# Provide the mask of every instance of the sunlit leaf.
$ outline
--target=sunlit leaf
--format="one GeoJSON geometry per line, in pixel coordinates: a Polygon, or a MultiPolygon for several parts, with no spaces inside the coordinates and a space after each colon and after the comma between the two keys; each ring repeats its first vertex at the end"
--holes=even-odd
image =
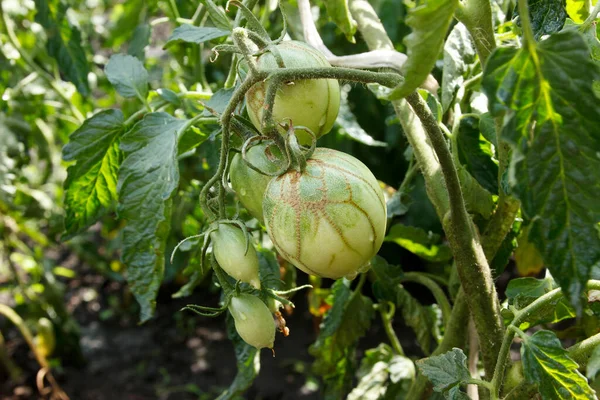
{"type": "Polygon", "coordinates": [[[65,189],[65,238],[69,238],[86,229],[108,212],[114,209],[117,202],[117,176],[122,157],[119,147],[119,139],[123,132],[123,113],[119,110],[106,110],[98,113],[85,121],[70,137],[69,143],[63,148],[63,160],[77,162],[68,168],[68,174],[64,185],[65,189]]]}
{"type": "Polygon", "coordinates": [[[513,145],[514,151],[511,166],[511,182],[514,194],[521,200],[525,221],[531,224],[529,240],[535,244],[552,274],[574,305],[581,309],[580,296],[590,275],[592,266],[600,261],[600,239],[595,225],[600,219],[600,157],[600,140],[597,123],[600,119],[600,105],[592,90],[592,80],[600,80],[600,72],[590,57],[589,48],[577,32],[565,31],[553,35],[535,47],[531,46],[519,49],[500,48],[495,51],[486,66],[483,85],[490,101],[490,111],[498,116],[506,115],[507,122],[501,136],[513,145]]]}
{"type": "Polygon", "coordinates": [[[80,31],[69,22],[67,16],[68,6],[63,2],[59,0],[35,0],[37,12],[35,17],[35,21],[44,27],[48,38],[47,46],[48,54],[56,60],[61,73],[66,79],[74,84],[79,92],[85,96],[89,94],[88,76],[89,70],[86,54],[82,46],[82,39],[80,31]]]}
{"type": "Polygon", "coordinates": [[[444,111],[448,110],[451,104],[457,90],[464,83],[464,76],[468,69],[469,65],[475,61],[476,52],[469,33],[467,29],[463,24],[459,22],[453,28],[444,45],[443,56],[444,62],[441,89],[441,102],[444,111]]]}
{"type": "Polygon", "coordinates": [[[326,7],[327,13],[331,19],[345,35],[347,40],[355,44],[354,34],[355,36],[357,24],[352,17],[348,5],[348,0],[328,0],[324,2],[326,7]]]}
{"type": "Polygon", "coordinates": [[[164,273],[165,257],[165,245],[170,226],[172,196],[179,183],[179,174],[177,160],[177,146],[178,132],[187,121],[175,118],[164,112],[149,113],[122,137],[120,149],[127,154],[119,172],[118,189],[120,203],[118,207],[119,216],[128,222],[123,231],[123,249],[122,258],[127,267],[127,278],[131,289],[141,307],[141,322],[146,321],[152,316],[155,306],[155,298],[164,273]]]}
{"type": "Polygon", "coordinates": [[[590,380],[594,379],[600,370],[600,346],[597,346],[591,354],[587,364],[586,376],[590,380]]]}
{"type": "Polygon", "coordinates": [[[566,0],[566,10],[570,18],[577,23],[582,23],[589,15],[589,10],[588,8],[591,3],[589,0],[566,0]]]}
{"type": "Polygon", "coordinates": [[[452,350],[440,355],[427,358],[417,361],[417,365],[423,374],[428,377],[433,384],[434,390],[438,392],[444,392],[470,379],[471,377],[466,366],[466,356],[461,349],[453,348],[452,350]]]}
{"type": "Polygon", "coordinates": [[[384,241],[393,242],[399,245],[422,258],[429,261],[440,262],[452,259],[452,253],[448,246],[439,243],[439,236],[423,230],[423,229],[407,225],[395,224],[390,230],[384,241]]]}
{"type": "Polygon", "coordinates": [[[189,43],[194,43],[198,44],[218,38],[229,35],[232,31],[213,27],[198,27],[187,24],[183,24],[175,29],[167,41],[165,47],[177,42],[181,41],[189,43]]]}
{"type": "Polygon", "coordinates": [[[406,20],[407,25],[411,27],[412,31],[404,40],[407,47],[408,58],[403,67],[404,82],[390,93],[389,99],[393,100],[403,98],[419,87],[425,80],[432,69],[443,47],[448,29],[453,19],[454,12],[458,4],[458,0],[423,0],[409,8],[406,20]]]}
{"type": "Polygon", "coordinates": [[[381,343],[377,348],[366,350],[357,374],[359,380],[357,385],[348,395],[347,400],[372,400],[402,398],[406,395],[411,383],[415,376],[415,367],[413,362],[409,358],[395,354],[392,348],[385,343],[381,343]]]}
{"type": "Polygon", "coordinates": [[[523,371],[527,382],[537,384],[543,399],[596,399],[595,392],[590,387],[586,379],[578,370],[578,365],[569,356],[554,332],[546,330],[536,331],[531,337],[522,336],[523,342],[521,348],[521,354],[523,365],[523,371]]]}

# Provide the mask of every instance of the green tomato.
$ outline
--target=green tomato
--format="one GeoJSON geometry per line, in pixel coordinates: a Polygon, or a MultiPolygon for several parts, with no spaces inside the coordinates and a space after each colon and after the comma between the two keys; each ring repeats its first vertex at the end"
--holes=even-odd
{"type": "Polygon", "coordinates": [[[219,223],[217,229],[210,233],[213,245],[213,252],[216,260],[222,269],[235,279],[248,283],[260,290],[259,267],[259,263],[256,251],[251,242],[246,249],[246,239],[244,234],[240,228],[231,224],[223,223],[219,223]]]}
{"type": "MultiPolygon", "coordinates": [[[[338,81],[333,79],[315,79],[313,80],[301,80],[284,84],[277,92],[274,104],[273,117],[276,123],[285,123],[291,121],[293,125],[305,126],[311,130],[318,138],[330,131],[338,114],[340,103],[340,93],[338,81]]],[[[277,45],[286,68],[303,68],[332,67],[320,52],[304,43],[296,41],[285,41],[277,45]]],[[[262,115],[267,87],[267,82],[258,82],[246,94],[247,109],[250,119],[256,128],[261,130],[262,115]]],[[[259,68],[279,68],[272,53],[265,53],[258,58],[257,64],[259,68]]],[[[298,130],[297,135],[300,144],[310,144],[312,138],[308,133],[298,130]]]]}
{"type": "Polygon", "coordinates": [[[263,199],[263,210],[268,234],[281,256],[306,273],[329,278],[353,277],[367,266],[370,260],[378,251],[384,239],[386,224],[386,206],[382,191],[375,177],[363,163],[349,155],[332,149],[317,148],[302,173],[292,170],[270,181],[263,199]]]}
{"type": "Polygon", "coordinates": [[[266,347],[273,348],[275,336],[275,323],[271,313],[265,304],[257,297],[247,294],[242,294],[232,297],[228,308],[231,314],[234,319],[236,330],[242,339],[247,343],[259,349],[266,347]]]}
{"type": "MultiPolygon", "coordinates": [[[[242,205],[248,210],[250,214],[261,222],[263,221],[262,200],[264,193],[269,182],[273,178],[272,176],[264,175],[250,168],[242,158],[241,154],[236,154],[233,158],[230,168],[230,177],[231,185],[237,194],[242,205]]],[[[255,166],[261,170],[266,172],[275,173],[279,168],[272,153],[274,152],[279,153],[274,146],[269,146],[266,144],[262,143],[250,148],[246,154],[247,159],[255,166]]]]}

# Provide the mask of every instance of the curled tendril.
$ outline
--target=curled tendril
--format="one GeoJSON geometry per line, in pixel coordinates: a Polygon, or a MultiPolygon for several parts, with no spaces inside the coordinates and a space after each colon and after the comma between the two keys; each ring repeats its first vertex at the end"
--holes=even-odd
{"type": "Polygon", "coordinates": [[[277,177],[275,176],[279,176],[287,171],[291,164],[288,156],[288,161],[285,166],[273,173],[271,172],[261,170],[260,168],[256,166],[249,160],[247,156],[247,152],[250,147],[250,144],[256,141],[260,141],[265,140],[265,141],[272,140],[269,136],[258,135],[260,136],[254,136],[246,140],[243,145],[241,153],[243,161],[248,165],[248,167],[259,173],[263,175],[277,177]]]}
{"type": "Polygon", "coordinates": [[[171,254],[170,261],[172,264],[176,252],[181,245],[187,241],[192,239],[199,238],[212,232],[213,231],[209,229],[209,230],[200,234],[195,235],[188,237],[182,240],[176,245],[171,254]]]}
{"type": "Polygon", "coordinates": [[[202,316],[209,317],[216,317],[220,315],[227,310],[227,307],[229,303],[229,299],[222,307],[218,308],[202,306],[190,304],[184,307],[179,311],[191,311],[202,316]]]}

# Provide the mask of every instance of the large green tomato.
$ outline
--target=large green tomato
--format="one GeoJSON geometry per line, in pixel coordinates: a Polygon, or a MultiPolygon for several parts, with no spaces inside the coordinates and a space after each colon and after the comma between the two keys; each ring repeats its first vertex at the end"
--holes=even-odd
{"type": "Polygon", "coordinates": [[[270,311],[264,303],[257,297],[247,294],[241,294],[232,298],[228,308],[234,319],[236,329],[241,338],[247,343],[259,349],[266,347],[273,348],[275,333],[275,322],[270,311]]]}
{"type": "MultiPolygon", "coordinates": [[[[231,185],[237,194],[240,201],[250,214],[262,222],[263,220],[262,201],[264,193],[269,182],[273,177],[259,173],[248,166],[242,158],[241,154],[236,154],[233,158],[230,168],[230,177],[231,185]]],[[[252,147],[247,151],[246,156],[251,163],[262,171],[274,173],[279,169],[274,157],[270,159],[275,147],[262,143],[252,147]]]]}
{"type": "MultiPolygon", "coordinates": [[[[313,131],[317,138],[330,131],[338,114],[340,103],[340,93],[338,81],[333,79],[317,79],[313,80],[301,80],[284,84],[277,92],[273,110],[273,117],[276,123],[290,122],[294,125],[305,126],[313,131]]],[[[277,47],[287,68],[332,67],[320,52],[304,43],[296,41],[283,41],[277,47]]],[[[250,119],[256,128],[260,130],[267,86],[267,82],[258,82],[246,93],[247,108],[250,119]]],[[[257,63],[259,68],[279,68],[272,53],[265,53],[259,57],[257,63]]],[[[311,138],[309,134],[298,130],[297,134],[299,141],[303,144],[310,144],[311,138]]]]}
{"type": "Polygon", "coordinates": [[[292,170],[270,181],[264,196],[263,207],[266,227],[271,240],[281,256],[306,273],[336,279],[344,276],[352,278],[361,270],[378,251],[384,239],[386,224],[386,206],[382,191],[376,179],[367,167],[354,157],[332,149],[318,148],[307,162],[306,170],[302,173],[292,170]]]}
{"type": "Polygon", "coordinates": [[[235,279],[248,283],[260,290],[259,267],[259,263],[256,251],[251,242],[246,249],[246,238],[240,227],[225,223],[219,223],[217,229],[210,233],[213,245],[213,252],[216,260],[222,269],[235,279]]]}

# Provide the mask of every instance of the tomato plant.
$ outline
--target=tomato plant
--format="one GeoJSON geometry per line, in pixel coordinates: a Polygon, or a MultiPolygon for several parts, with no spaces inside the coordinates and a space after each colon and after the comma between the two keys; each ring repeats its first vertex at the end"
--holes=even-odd
{"type": "MultiPolygon", "coordinates": [[[[600,358],[600,202],[600,64],[597,26],[600,2],[529,0],[444,0],[413,2],[351,0],[275,2],[203,0],[196,2],[162,0],[85,2],[0,0],[0,253],[1,315],[18,328],[4,335],[7,322],[0,320],[0,366],[8,372],[10,389],[32,381],[42,396],[65,399],[72,385],[68,355],[82,355],[76,318],[84,324],[85,345],[101,330],[89,323],[121,318],[104,329],[174,329],[175,345],[186,346],[179,354],[202,356],[189,371],[200,371],[207,360],[222,359],[223,330],[234,349],[237,371],[229,388],[197,389],[193,396],[271,397],[260,390],[259,370],[272,367],[285,374],[283,393],[313,392],[325,399],[571,399],[597,399],[600,358]],[[30,349],[40,367],[24,380],[15,364],[28,356],[30,349]],[[263,362],[281,349],[285,360],[263,362]],[[300,347],[298,361],[285,353],[295,346],[300,347]],[[13,348],[23,351],[23,357],[10,357],[13,348]]],[[[169,381],[167,360],[154,397],[191,385],[186,381],[169,381]]],[[[161,343],[160,354],[172,352],[168,344],[161,343]]]]}

